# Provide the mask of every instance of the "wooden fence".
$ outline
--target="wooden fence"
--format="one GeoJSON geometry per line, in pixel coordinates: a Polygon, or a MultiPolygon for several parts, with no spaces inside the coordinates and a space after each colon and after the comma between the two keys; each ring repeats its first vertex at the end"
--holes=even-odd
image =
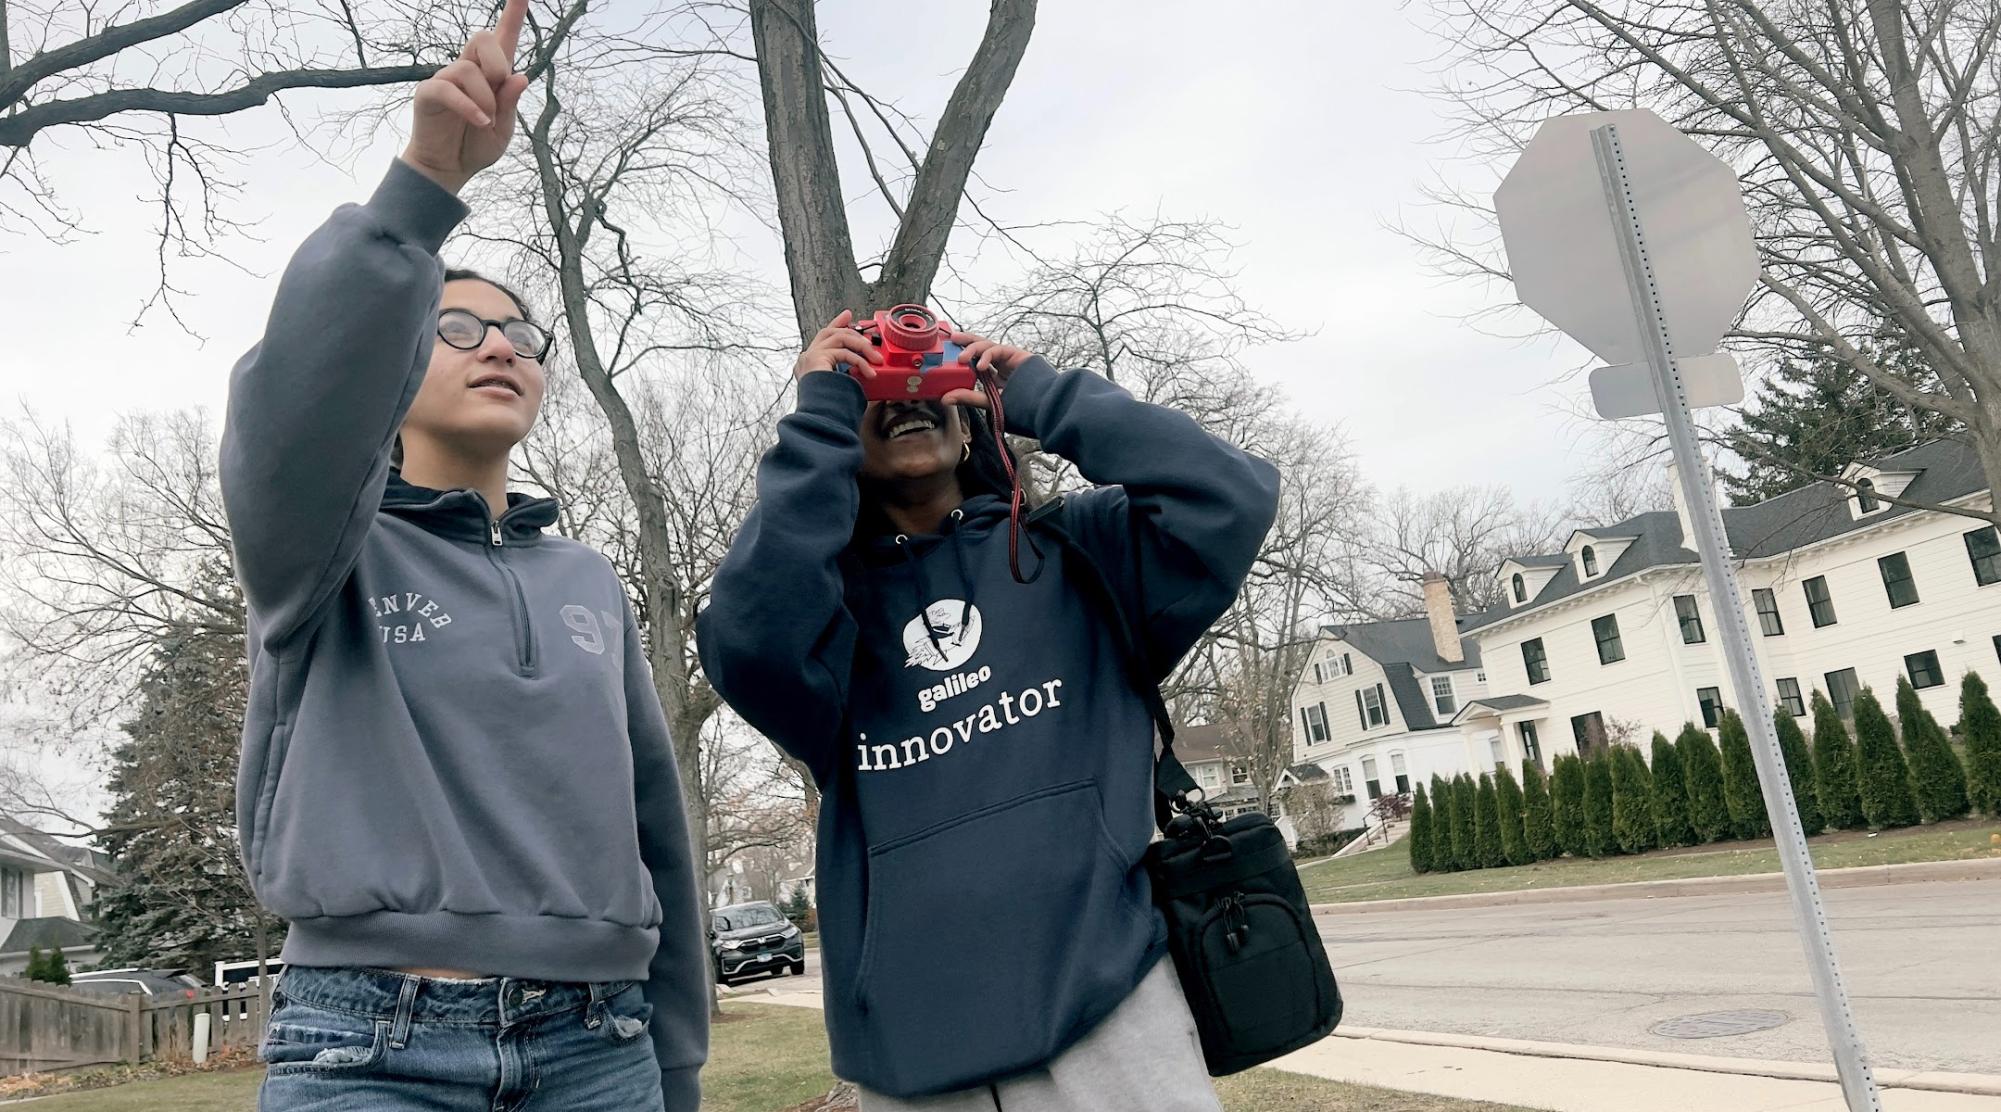
{"type": "Polygon", "coordinates": [[[16,979],[0,979],[0,1075],[73,1069],[117,1063],[192,1056],[196,1014],[210,1015],[209,1051],[232,1047],[254,1047],[261,1041],[270,1011],[269,993],[256,985],[197,990],[186,996],[148,996],[140,992],[117,996],[94,995],[16,979]]]}

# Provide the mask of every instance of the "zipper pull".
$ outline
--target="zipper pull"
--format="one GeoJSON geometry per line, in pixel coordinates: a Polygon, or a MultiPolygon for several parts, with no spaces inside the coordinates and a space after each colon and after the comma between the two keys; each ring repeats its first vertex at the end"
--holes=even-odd
{"type": "Polygon", "coordinates": [[[503,547],[503,540],[500,522],[496,520],[489,523],[491,545],[495,547],[503,547]]]}

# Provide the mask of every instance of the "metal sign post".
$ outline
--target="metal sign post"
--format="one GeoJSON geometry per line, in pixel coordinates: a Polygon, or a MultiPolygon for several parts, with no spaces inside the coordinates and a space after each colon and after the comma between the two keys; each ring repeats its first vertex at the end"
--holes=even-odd
{"type": "Polygon", "coordinates": [[[1694,541],[1722,634],[1720,641],[1745,722],[1822,1017],[1849,1112],[1881,1112],[1881,1103],[1839,971],[1819,889],[1775,731],[1770,699],[1754,651],[1741,589],[1729,558],[1720,506],[1698,450],[1688,388],[1677,359],[1663,305],[1663,293],[1651,261],[1632,176],[1615,122],[1591,129],[1590,136],[1641,333],[1645,361],[1651,369],[1688,509],[1694,541]]]}

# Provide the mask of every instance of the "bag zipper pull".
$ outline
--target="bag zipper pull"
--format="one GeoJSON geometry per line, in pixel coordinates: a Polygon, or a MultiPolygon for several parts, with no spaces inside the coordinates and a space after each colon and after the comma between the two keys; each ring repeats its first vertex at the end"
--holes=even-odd
{"type": "Polygon", "coordinates": [[[1225,941],[1233,955],[1241,950],[1248,938],[1248,926],[1247,917],[1239,897],[1234,894],[1225,898],[1223,905],[1223,917],[1225,928],[1225,941]]]}

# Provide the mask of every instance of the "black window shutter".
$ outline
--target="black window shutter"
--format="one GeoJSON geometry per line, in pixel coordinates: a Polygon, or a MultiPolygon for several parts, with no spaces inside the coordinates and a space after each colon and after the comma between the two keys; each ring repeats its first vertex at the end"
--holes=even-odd
{"type": "Polygon", "coordinates": [[[1363,730],[1368,730],[1368,723],[1361,693],[1359,689],[1355,692],[1358,714],[1358,719],[1363,730]]]}

